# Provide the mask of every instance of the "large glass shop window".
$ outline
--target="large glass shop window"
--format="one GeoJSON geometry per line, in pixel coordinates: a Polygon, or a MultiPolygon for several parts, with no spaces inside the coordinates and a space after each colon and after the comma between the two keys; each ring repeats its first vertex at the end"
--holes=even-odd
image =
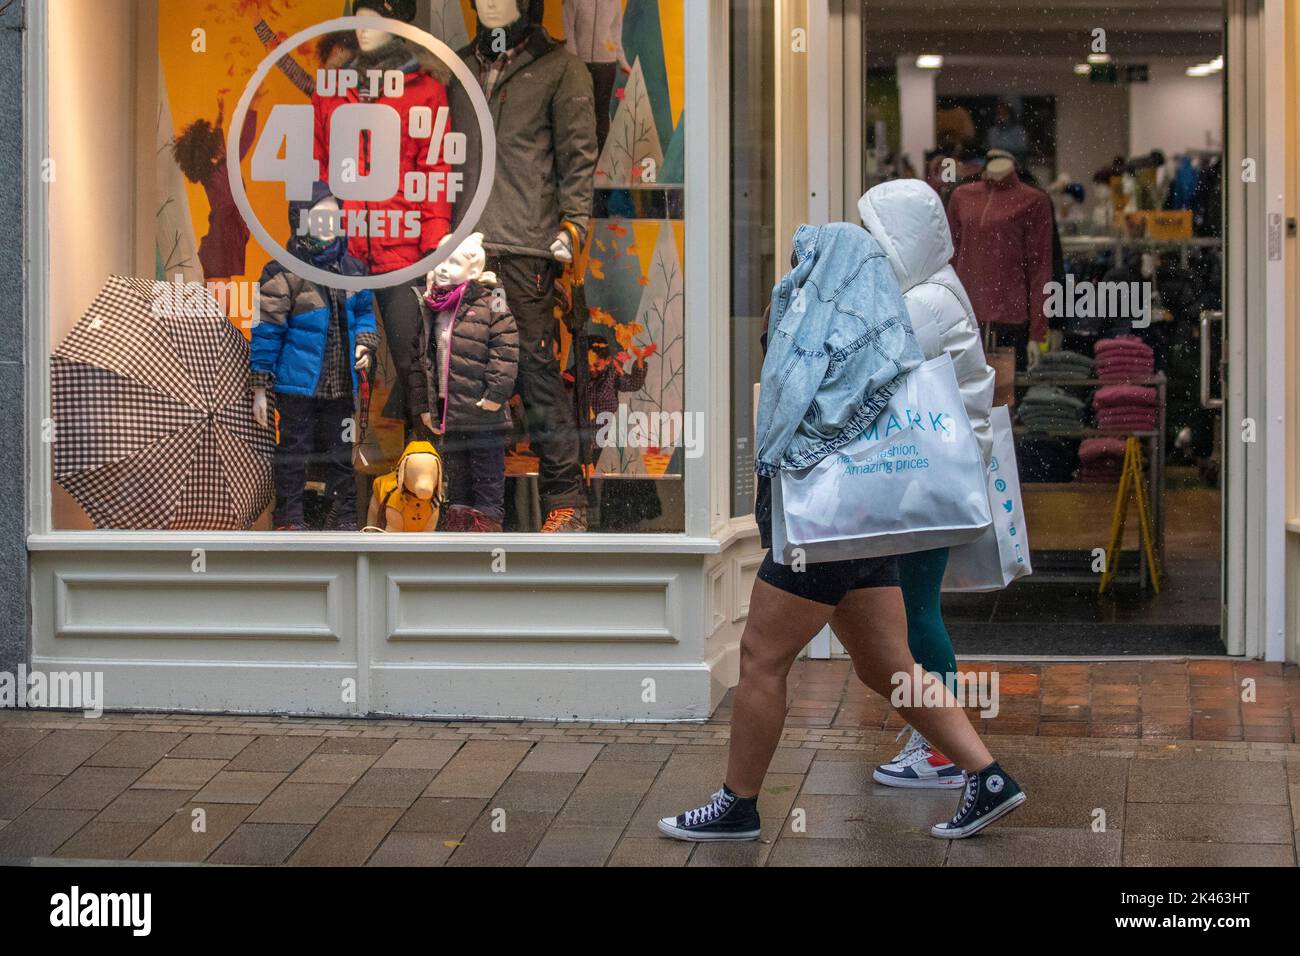
{"type": "Polygon", "coordinates": [[[702,428],[684,415],[684,6],[681,0],[219,0],[62,0],[49,5],[51,404],[44,431],[52,455],[54,529],[255,530],[378,532],[682,532],[686,459],[699,456],[702,428]]]}

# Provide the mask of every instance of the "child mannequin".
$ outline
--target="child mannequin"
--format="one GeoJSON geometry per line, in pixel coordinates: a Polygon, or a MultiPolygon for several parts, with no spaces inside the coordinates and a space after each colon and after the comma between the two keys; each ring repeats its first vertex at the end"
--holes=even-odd
{"type": "MultiPolygon", "coordinates": [[[[279,436],[274,465],[277,501],[272,519],[277,530],[306,530],[303,505],[307,464],[318,455],[326,461],[327,487],[337,530],[357,530],[354,474],[351,462],[351,439],[358,371],[369,368],[378,340],[370,291],[345,292],[311,283],[272,260],[261,273],[260,311],[251,332],[250,349],[254,419],[263,427],[272,427],[267,390],[274,390],[279,419],[279,436]]],[[[328,212],[338,210],[337,202],[324,183],[316,183],[311,203],[290,203],[291,238],[286,249],[298,259],[343,275],[365,275],[365,265],[346,254],[346,237],[335,234],[328,212]],[[309,233],[298,234],[305,221],[309,233]]]]}
{"type": "Polygon", "coordinates": [[[513,392],[518,368],[518,333],[494,274],[484,271],[486,259],[482,234],[474,233],[428,275],[424,293],[417,293],[422,318],[413,346],[414,364],[407,389],[411,408],[438,444],[448,471],[448,509],[441,528],[451,531],[501,531],[504,515],[506,434],[510,425],[505,406],[513,392]]]}

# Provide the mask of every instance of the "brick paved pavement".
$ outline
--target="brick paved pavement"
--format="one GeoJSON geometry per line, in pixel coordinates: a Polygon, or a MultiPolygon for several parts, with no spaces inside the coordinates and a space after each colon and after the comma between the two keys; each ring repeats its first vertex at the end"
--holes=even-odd
{"type": "Polygon", "coordinates": [[[708,723],[628,724],[323,719],[111,713],[97,720],[43,711],[0,711],[0,857],[281,865],[1019,865],[1295,865],[1300,812],[1300,673],[1294,668],[1219,660],[1165,663],[996,665],[1003,704],[997,718],[981,722],[993,750],[1031,794],[1025,807],[978,839],[950,844],[928,837],[928,825],[951,814],[956,795],[887,790],[870,782],[870,765],[893,754],[896,723],[883,703],[855,682],[846,662],[800,662],[792,678],[789,725],[760,800],[763,843],[689,846],[658,836],[654,820],[701,802],[719,785],[725,763],[728,701],[708,723]]]}

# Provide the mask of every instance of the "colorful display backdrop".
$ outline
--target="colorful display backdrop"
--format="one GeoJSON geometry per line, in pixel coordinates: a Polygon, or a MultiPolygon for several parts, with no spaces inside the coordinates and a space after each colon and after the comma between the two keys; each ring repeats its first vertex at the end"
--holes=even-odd
{"type": "MultiPolygon", "coordinates": [[[[643,387],[619,396],[625,415],[681,415],[684,391],[683,222],[676,216],[684,181],[684,0],[625,0],[619,36],[596,38],[601,60],[612,57],[617,66],[607,105],[609,120],[596,175],[596,218],[592,223],[587,293],[592,333],[611,342],[613,354],[630,353],[654,345],[643,387]]],[[[231,317],[247,331],[250,319],[237,297],[257,280],[270,257],[252,238],[244,241],[243,254],[204,258],[222,271],[243,265],[239,274],[206,276],[198,253],[204,237],[216,233],[227,252],[241,241],[238,214],[217,181],[204,182],[201,167],[196,182],[193,156],[188,176],[178,163],[172,145],[198,120],[224,132],[234,107],[257,66],[279,40],[314,24],[350,13],[344,0],[159,0],[159,105],[156,141],[160,194],[157,215],[157,279],[231,280],[231,317]]],[[[649,447],[634,434],[624,446],[603,448],[596,468],[602,473],[632,475],[680,474],[682,458],[670,448],[649,447]]],[[[475,34],[476,20],[469,0],[422,0],[415,24],[458,50],[475,34]]],[[[308,101],[299,77],[274,69],[255,99],[242,135],[248,144],[260,133],[271,104],[308,101]]],[[[566,22],[593,24],[609,0],[546,0],[542,22],[553,37],[566,38],[566,22]]],[[[287,210],[282,184],[252,181],[244,155],[245,182],[251,204],[264,224],[284,222],[287,210]]],[[[319,65],[317,49],[310,43],[292,57],[309,77],[319,65]]],[[[223,162],[212,175],[225,176],[223,162]]],[[[598,109],[607,107],[597,90],[598,109]]]]}

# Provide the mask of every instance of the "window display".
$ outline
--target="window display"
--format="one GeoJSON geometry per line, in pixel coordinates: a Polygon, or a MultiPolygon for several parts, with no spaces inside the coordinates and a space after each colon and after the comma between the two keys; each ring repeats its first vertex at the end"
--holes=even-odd
{"type": "MultiPolygon", "coordinates": [[[[115,28],[157,40],[158,74],[146,75],[124,56],[120,115],[142,117],[125,137],[157,145],[155,163],[108,163],[126,175],[119,249],[93,249],[107,266],[93,292],[81,278],[54,319],[52,422],[55,529],[384,530],[571,532],[684,530],[683,473],[700,432],[684,413],[683,189],[684,125],[681,0],[447,0],[254,0],[199,11],[181,0],[160,0],[127,11],[115,28]],[[434,450],[442,475],[424,521],[389,521],[396,508],[374,506],[378,490],[422,442],[434,450]],[[202,358],[176,340],[186,328],[213,345],[202,358]],[[151,339],[154,369],[141,370],[137,339],[151,339]],[[91,380],[114,382],[103,395],[86,395],[91,380]]],[[[52,121],[52,152],[84,139],[95,118],[68,109],[52,121]]],[[[78,204],[95,185],[70,175],[53,186],[52,203],[78,204]]],[[[51,238],[55,270],[72,227],[56,216],[51,238]]],[[[51,31],[77,57],[77,31],[51,31]]]]}

